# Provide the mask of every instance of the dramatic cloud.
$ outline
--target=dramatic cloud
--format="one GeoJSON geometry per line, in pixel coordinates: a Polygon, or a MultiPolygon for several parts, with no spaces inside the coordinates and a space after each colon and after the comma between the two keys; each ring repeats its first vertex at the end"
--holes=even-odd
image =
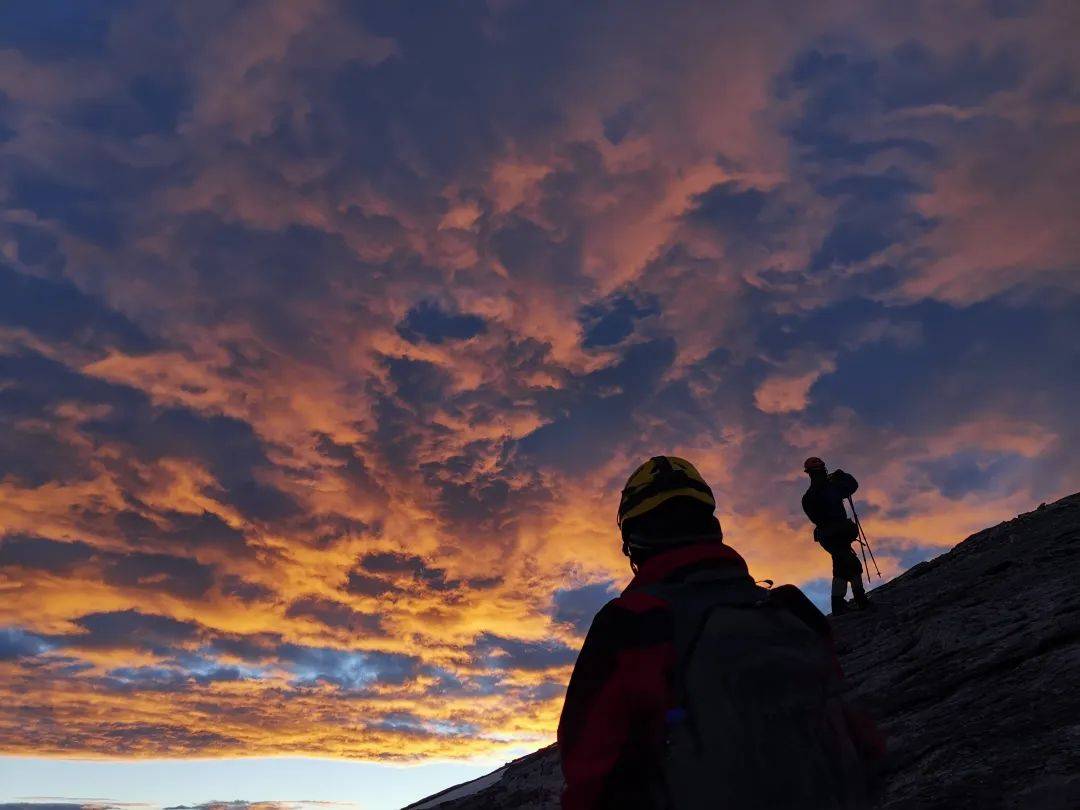
{"type": "Polygon", "coordinates": [[[981,527],[1078,488],[1080,297],[1077,12],[1070,2],[676,4],[545,2],[362,5],[332,1],[148,3],[59,7],[12,1],[0,8],[0,742],[4,753],[93,756],[329,755],[400,761],[474,755],[551,739],[569,669],[592,615],[629,577],[613,523],[620,485],[640,460],[663,451],[690,457],[714,486],[725,533],[758,577],[804,584],[817,596],[828,567],[799,510],[803,458],[816,454],[860,477],[859,509],[890,577],[981,527]]]}

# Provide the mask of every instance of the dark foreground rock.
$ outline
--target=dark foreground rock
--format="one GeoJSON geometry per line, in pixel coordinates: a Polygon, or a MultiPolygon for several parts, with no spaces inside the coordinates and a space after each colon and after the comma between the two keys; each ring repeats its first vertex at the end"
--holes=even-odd
{"type": "MultiPolygon", "coordinates": [[[[890,740],[881,808],[891,810],[922,808],[1013,808],[1063,810],[1080,809],[1080,492],[974,535],[937,558],[920,564],[872,592],[876,610],[832,618],[841,659],[855,699],[869,708],[890,740]]],[[[554,745],[512,763],[474,792],[465,785],[412,806],[442,810],[542,810],[557,808],[561,777],[554,745]]]]}

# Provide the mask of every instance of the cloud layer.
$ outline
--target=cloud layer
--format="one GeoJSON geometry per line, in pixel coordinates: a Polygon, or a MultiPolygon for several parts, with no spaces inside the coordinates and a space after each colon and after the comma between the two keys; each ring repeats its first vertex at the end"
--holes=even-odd
{"type": "Polygon", "coordinates": [[[1048,2],[733,5],[629,3],[616,14],[588,4],[510,2],[417,6],[291,2],[74,6],[54,12],[16,1],[0,10],[0,628],[0,748],[9,753],[132,757],[301,753],[397,760],[468,755],[550,738],[577,647],[591,614],[627,577],[613,527],[618,488],[641,458],[668,451],[693,459],[716,489],[726,536],[759,576],[816,586],[828,568],[799,511],[802,458],[817,454],[861,477],[861,513],[890,575],[981,527],[1078,487],[1076,400],[1080,390],[1080,245],[1077,241],[1080,115],[1075,4],[1048,2]]]}

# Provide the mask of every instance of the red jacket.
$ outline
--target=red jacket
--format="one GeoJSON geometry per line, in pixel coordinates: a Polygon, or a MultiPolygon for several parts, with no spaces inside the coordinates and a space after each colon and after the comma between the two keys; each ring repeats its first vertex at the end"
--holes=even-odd
{"type": "MultiPolygon", "coordinates": [[[[580,653],[567,692],[558,732],[558,739],[566,787],[562,799],[563,810],[594,810],[598,808],[653,808],[649,789],[663,749],[665,712],[672,707],[668,687],[674,659],[672,614],[666,602],[641,590],[645,585],[679,579],[692,572],[724,567],[747,572],[746,563],[735,550],[719,541],[681,547],[647,560],[622,595],[608,603],[595,617],[580,653]]],[[[832,648],[831,628],[822,613],[794,586],[782,586],[772,590],[772,598],[783,600],[789,609],[820,633],[823,642],[832,648]]],[[[851,714],[852,733],[868,758],[879,758],[884,750],[883,741],[870,720],[851,714]]]]}

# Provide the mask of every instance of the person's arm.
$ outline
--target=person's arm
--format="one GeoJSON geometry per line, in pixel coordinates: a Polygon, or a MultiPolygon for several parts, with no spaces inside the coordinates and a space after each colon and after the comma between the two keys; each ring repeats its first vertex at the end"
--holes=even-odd
{"type": "Polygon", "coordinates": [[[589,810],[596,807],[605,787],[606,780],[615,767],[629,734],[630,714],[625,703],[622,675],[619,669],[619,624],[627,618],[615,603],[609,603],[594,619],[576,663],[568,688],[558,730],[558,741],[565,783],[562,804],[563,810],[589,810]]]}
{"type": "Polygon", "coordinates": [[[802,500],[802,506],[805,513],[815,527],[821,527],[830,522],[829,503],[821,488],[814,488],[805,493],[802,500]]]}

